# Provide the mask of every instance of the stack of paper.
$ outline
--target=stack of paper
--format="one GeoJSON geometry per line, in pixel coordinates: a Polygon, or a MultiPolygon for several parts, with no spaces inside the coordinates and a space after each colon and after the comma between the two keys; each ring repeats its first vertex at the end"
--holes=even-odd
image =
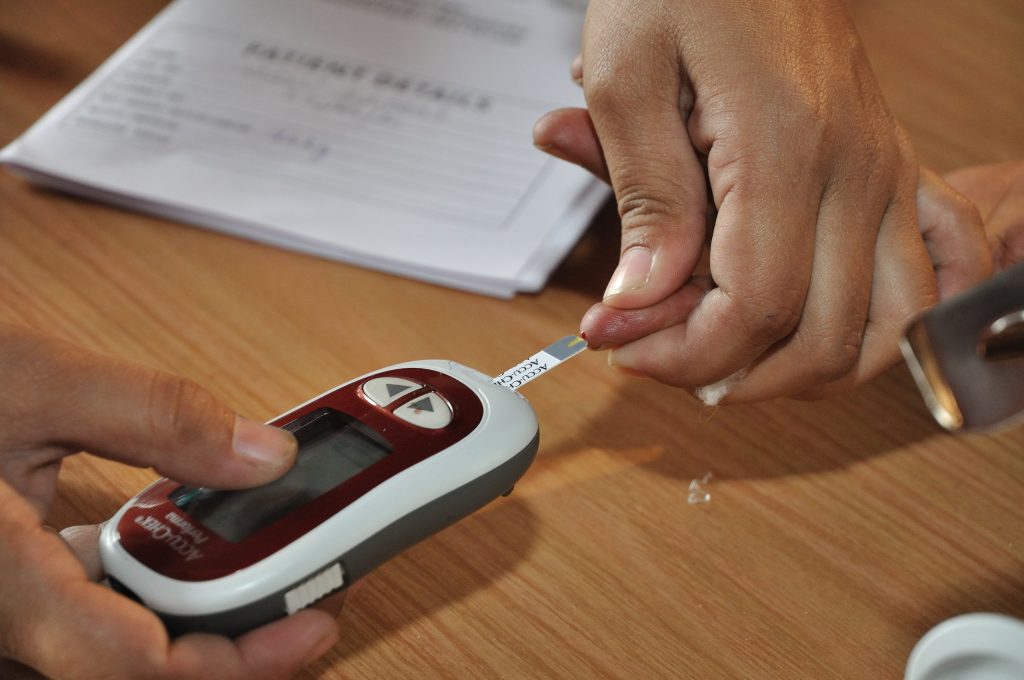
{"type": "Polygon", "coordinates": [[[583,3],[566,0],[471,1],[449,0],[177,0],[26,133],[0,153],[0,160],[30,179],[76,193],[286,247],[459,288],[503,296],[539,289],[587,224],[608,193],[581,169],[549,158],[531,146],[532,123],[548,109],[582,104],[582,95],[568,77],[568,65],[578,48],[583,3]]]}

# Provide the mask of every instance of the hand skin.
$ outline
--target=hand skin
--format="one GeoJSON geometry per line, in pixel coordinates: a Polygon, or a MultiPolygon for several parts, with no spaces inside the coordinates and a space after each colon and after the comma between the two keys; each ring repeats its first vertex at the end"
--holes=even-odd
{"type": "Polygon", "coordinates": [[[887,109],[851,21],[838,0],[733,0],[722,2],[623,0],[590,0],[585,23],[581,58],[573,65],[573,77],[582,84],[589,109],[563,109],[549,113],[534,126],[535,145],[611,182],[622,221],[622,256],[602,301],[584,316],[580,329],[594,348],[609,348],[611,366],[692,390],[737,377],[725,401],[740,402],[783,396],[817,397],[861,384],[898,359],[897,340],[912,317],[945,295],[982,280],[991,271],[978,214],[934,175],[920,174],[912,148],[887,109]],[[920,201],[939,201],[958,218],[918,229],[920,201]],[[952,257],[950,248],[966,244],[968,256],[952,257]],[[942,256],[941,276],[932,268],[935,256],[942,256]]]}
{"type": "Polygon", "coordinates": [[[1000,271],[1024,262],[1024,160],[971,166],[959,169],[945,176],[946,181],[970,200],[979,210],[989,242],[996,270],[1000,271]]]}
{"type": "MultiPolygon", "coordinates": [[[[159,619],[149,610],[93,581],[100,576],[97,549],[98,527],[75,527],[58,534],[42,525],[55,491],[61,459],[82,450],[137,466],[151,466],[159,473],[186,483],[226,488],[240,488],[270,482],[293,465],[298,445],[289,433],[238,417],[205,390],[186,380],[95,354],[59,340],[43,337],[22,328],[0,324],[0,374],[5,388],[0,392],[0,601],[0,654],[54,679],[265,679],[290,677],[338,641],[334,615],[308,609],[232,640],[212,634],[189,634],[171,641],[159,619]]],[[[30,672],[10,662],[0,670],[4,677],[30,672]]]]}

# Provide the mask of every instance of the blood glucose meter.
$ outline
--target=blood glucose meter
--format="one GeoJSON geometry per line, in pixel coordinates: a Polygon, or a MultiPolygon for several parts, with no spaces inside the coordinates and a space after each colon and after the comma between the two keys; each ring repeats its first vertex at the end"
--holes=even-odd
{"type": "Polygon", "coordinates": [[[294,467],[280,479],[259,488],[227,491],[190,487],[162,478],[124,505],[104,527],[100,541],[101,558],[112,588],[140,601],[159,615],[173,635],[200,630],[234,636],[306,607],[354,582],[388,559],[507,492],[529,467],[538,448],[539,428],[533,409],[522,396],[492,382],[492,378],[450,361],[430,360],[396,365],[355,379],[323,394],[270,422],[294,433],[300,447],[294,467]]]}

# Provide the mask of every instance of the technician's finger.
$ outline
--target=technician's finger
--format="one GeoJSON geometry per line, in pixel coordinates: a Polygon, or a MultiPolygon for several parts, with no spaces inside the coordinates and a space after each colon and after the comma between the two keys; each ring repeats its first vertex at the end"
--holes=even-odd
{"type": "Polygon", "coordinates": [[[85,570],[90,581],[98,581],[103,578],[103,570],[98,547],[102,525],[81,525],[66,528],[60,531],[60,536],[69,546],[85,570]]]}
{"type": "Polygon", "coordinates": [[[49,677],[88,680],[133,680],[137,678],[160,678],[186,680],[216,677],[225,680],[277,680],[294,676],[301,668],[323,655],[340,638],[333,616],[317,610],[306,610],[256,630],[235,640],[210,634],[191,634],[171,641],[157,617],[139,605],[96,584],[76,582],[25,594],[35,609],[19,623],[18,641],[13,651],[16,657],[29,662],[49,677]]]}
{"type": "Polygon", "coordinates": [[[844,379],[800,396],[805,397],[818,397],[845,390],[874,378],[899,360],[898,342],[911,320],[938,301],[938,290],[926,247],[919,232],[912,228],[901,228],[905,224],[915,224],[913,200],[907,200],[908,205],[896,205],[887,216],[879,234],[872,297],[860,358],[854,370],[844,379]]]}
{"type": "Polygon", "coordinates": [[[221,678],[263,680],[275,680],[292,677],[304,667],[322,656],[338,642],[340,636],[333,616],[315,609],[308,609],[257,629],[233,641],[224,637],[206,634],[190,634],[177,639],[170,646],[166,666],[169,678],[221,678]]]}
{"type": "Polygon", "coordinates": [[[547,113],[538,120],[533,129],[533,140],[537,148],[556,157],[582,167],[603,181],[610,182],[608,171],[598,137],[589,114],[585,109],[564,108],[547,113]]]}
{"type": "Polygon", "coordinates": [[[359,581],[340,592],[323,599],[310,606],[311,609],[315,609],[324,613],[335,619],[340,615],[350,591],[358,587],[363,582],[359,581]]]}
{"type": "Polygon", "coordinates": [[[42,338],[21,328],[0,327],[6,349],[4,375],[8,392],[32,396],[5,406],[5,411],[20,416],[6,439],[21,437],[22,441],[4,441],[10,447],[38,447],[43,444],[83,450],[134,465],[154,467],[159,473],[190,484],[230,488],[253,486],[277,477],[292,464],[298,447],[291,434],[236,415],[209,392],[190,380],[96,354],[54,338],[42,338]]]}
{"type": "Polygon", "coordinates": [[[137,605],[86,579],[82,566],[57,534],[40,526],[34,508],[10,487],[0,483],[0,501],[4,509],[0,516],[0,569],[5,575],[0,587],[0,654],[31,666],[48,677],[63,678],[125,677],[127,674],[113,672],[137,654],[107,665],[102,652],[109,646],[123,653],[125,645],[156,630],[167,640],[154,616],[137,605]],[[126,622],[119,619],[122,612],[128,613],[126,622]]]}
{"type": "MultiPolygon", "coordinates": [[[[858,179],[870,175],[872,167],[849,161],[829,182],[821,198],[815,235],[811,281],[796,329],[751,365],[742,378],[733,384],[726,400],[730,402],[760,400],[802,393],[813,387],[843,379],[855,368],[860,358],[871,298],[875,253],[879,229],[899,186],[912,182],[900,176],[904,168],[917,168],[915,163],[879,163],[880,168],[895,167],[901,169],[883,176],[884,169],[876,170],[875,177],[881,180],[859,186],[858,179]]],[[[898,143],[889,147],[892,153],[913,153],[898,143]]],[[[913,229],[912,213],[903,227],[913,229]]]]}
{"type": "Polygon", "coordinates": [[[238,643],[247,667],[254,669],[268,668],[271,672],[267,678],[291,677],[302,668],[326,654],[340,639],[336,616],[315,608],[311,608],[299,612],[282,620],[256,630],[239,639],[238,643]]]}
{"type": "Polygon", "coordinates": [[[980,211],[989,243],[995,268],[1000,271],[1024,261],[1024,161],[1014,161],[961,168],[945,176],[946,181],[970,200],[980,211]]]}
{"type": "Polygon", "coordinates": [[[992,256],[978,209],[931,170],[922,167],[917,196],[918,222],[936,274],[940,299],[944,299],[970,288],[992,274],[992,256]]]}
{"type": "Polygon", "coordinates": [[[693,272],[705,242],[707,193],[705,175],[690,141],[680,103],[684,92],[674,37],[662,27],[634,21],[622,3],[591,3],[587,12],[583,50],[583,86],[590,113],[603,151],[622,222],[621,260],[604,294],[606,305],[630,310],[654,304],[678,290],[693,272]]]}

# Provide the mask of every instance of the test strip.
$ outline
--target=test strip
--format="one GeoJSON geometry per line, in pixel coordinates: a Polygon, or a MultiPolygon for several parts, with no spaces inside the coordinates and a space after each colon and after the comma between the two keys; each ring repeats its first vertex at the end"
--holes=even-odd
{"type": "Polygon", "coordinates": [[[582,337],[571,335],[562,338],[525,360],[494,378],[494,383],[514,391],[527,383],[544,374],[549,370],[586,349],[588,344],[582,337]]]}

